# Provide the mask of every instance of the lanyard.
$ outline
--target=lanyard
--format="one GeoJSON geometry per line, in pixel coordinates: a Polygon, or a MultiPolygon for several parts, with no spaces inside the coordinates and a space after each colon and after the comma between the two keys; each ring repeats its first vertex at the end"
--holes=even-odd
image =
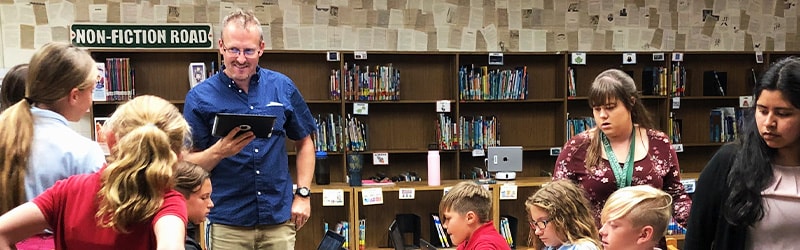
{"type": "Polygon", "coordinates": [[[634,126],[631,136],[631,141],[630,148],[628,154],[628,158],[623,167],[621,167],[615,155],[608,139],[606,135],[600,130],[600,138],[606,152],[606,155],[610,164],[617,182],[617,187],[620,188],[626,187],[631,185],[632,179],[633,167],[632,167],[634,155],[635,145],[636,129],[634,126]],[[624,170],[627,173],[623,173],[624,170]]]}

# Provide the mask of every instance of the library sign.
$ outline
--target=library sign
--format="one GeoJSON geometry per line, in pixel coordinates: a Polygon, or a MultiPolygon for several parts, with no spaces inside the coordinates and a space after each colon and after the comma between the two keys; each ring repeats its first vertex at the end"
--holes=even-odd
{"type": "Polygon", "coordinates": [[[73,24],[70,28],[70,35],[72,44],[80,47],[99,48],[145,48],[162,49],[177,48],[208,49],[212,48],[213,42],[213,34],[210,24],[168,24],[160,25],[124,24],[73,24]]]}

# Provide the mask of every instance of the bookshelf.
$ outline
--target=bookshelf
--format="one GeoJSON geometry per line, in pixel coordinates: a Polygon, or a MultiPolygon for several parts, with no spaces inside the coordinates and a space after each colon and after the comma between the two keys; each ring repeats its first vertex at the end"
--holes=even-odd
{"type": "MultiPolygon", "coordinates": [[[[562,147],[567,138],[566,121],[568,117],[592,116],[586,97],[588,86],[598,73],[609,68],[618,68],[631,73],[641,90],[646,67],[671,67],[670,53],[665,53],[665,61],[652,61],[652,52],[637,52],[637,64],[622,64],[622,52],[587,52],[587,65],[571,65],[569,52],[531,53],[504,53],[504,65],[488,65],[488,53],[468,52],[370,52],[366,60],[356,59],[352,53],[342,51],[340,61],[327,61],[325,51],[275,51],[265,51],[259,65],[285,74],[293,80],[307,102],[313,114],[332,114],[344,116],[352,114],[355,102],[369,105],[369,114],[356,116],[368,126],[367,138],[368,146],[364,152],[328,152],[327,162],[330,166],[331,185],[313,185],[312,216],[306,228],[298,232],[297,245],[300,249],[313,248],[322,238],[322,222],[349,221],[351,225],[350,243],[357,242],[358,219],[367,219],[367,249],[386,247],[388,227],[395,213],[417,213],[421,219],[421,235],[427,239],[429,232],[429,214],[438,212],[438,203],[444,187],[451,186],[475,167],[484,167],[483,157],[474,157],[470,149],[446,150],[440,151],[442,186],[428,188],[426,166],[428,145],[435,142],[436,101],[450,100],[450,117],[456,120],[461,116],[495,116],[499,123],[498,137],[501,146],[523,146],[523,171],[518,174],[518,200],[496,200],[493,218],[497,223],[500,215],[509,215],[525,221],[524,200],[549,179],[556,157],[549,155],[549,148],[562,147]],[[400,70],[399,100],[385,101],[362,101],[331,98],[329,86],[331,70],[341,70],[352,64],[363,66],[391,65],[400,70]],[[525,100],[462,100],[459,95],[458,70],[461,65],[487,66],[491,69],[510,69],[527,65],[528,93],[525,100]],[[346,153],[364,153],[363,180],[375,175],[395,176],[412,171],[422,178],[423,182],[401,183],[384,189],[385,204],[365,206],[360,203],[361,187],[351,187],[346,184],[346,153]],[[345,207],[322,207],[321,189],[344,189],[346,200],[345,207]],[[407,186],[417,189],[416,200],[397,200],[397,188],[407,186]],[[576,96],[567,96],[569,67],[576,71],[576,96]],[[389,153],[389,165],[372,165],[371,153],[389,153]]],[[[750,95],[753,84],[750,68],[760,74],[771,63],[796,52],[764,52],[764,64],[756,64],[753,52],[686,52],[681,64],[686,67],[688,84],[679,109],[672,110],[672,97],[668,95],[644,95],[643,99],[659,130],[667,131],[670,113],[684,120],[682,133],[684,152],[678,153],[682,171],[697,174],[722,143],[712,143],[709,139],[709,109],[721,106],[738,106],[738,95],[750,95]],[[727,96],[703,96],[703,72],[709,70],[727,72],[727,96]]],[[[93,50],[92,55],[99,62],[112,57],[128,57],[135,72],[135,90],[137,95],[150,94],[160,96],[176,104],[180,109],[189,88],[187,70],[190,61],[220,65],[221,57],[216,50],[143,50],[93,50]]],[[[121,101],[95,102],[91,113],[93,117],[108,116],[121,101]]],[[[518,247],[525,247],[528,230],[526,223],[518,223],[516,240],[518,247]]],[[[290,171],[295,176],[295,150],[288,146],[290,171]]],[[[358,249],[352,243],[350,249],[358,249]]]]}

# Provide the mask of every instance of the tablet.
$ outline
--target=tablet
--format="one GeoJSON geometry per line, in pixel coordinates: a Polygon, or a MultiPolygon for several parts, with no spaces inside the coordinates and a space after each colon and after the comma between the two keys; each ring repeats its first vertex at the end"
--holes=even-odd
{"type": "Polygon", "coordinates": [[[328,230],[325,234],[317,249],[320,250],[339,250],[343,249],[342,246],[345,241],[345,239],[343,236],[336,233],[334,231],[328,230]]]}
{"type": "Polygon", "coordinates": [[[230,131],[236,127],[241,129],[237,135],[251,130],[257,138],[269,138],[272,132],[272,128],[276,117],[268,115],[242,114],[224,113],[219,113],[215,116],[212,131],[212,136],[222,137],[226,136],[230,131]]]}

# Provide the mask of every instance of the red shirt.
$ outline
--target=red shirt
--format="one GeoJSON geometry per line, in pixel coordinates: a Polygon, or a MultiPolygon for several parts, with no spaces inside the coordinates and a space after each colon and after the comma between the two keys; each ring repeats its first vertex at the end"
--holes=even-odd
{"type": "Polygon", "coordinates": [[[183,196],[176,191],[171,190],[165,194],[164,201],[161,208],[154,217],[143,222],[130,226],[128,234],[118,233],[112,228],[104,228],[97,225],[95,214],[98,210],[97,193],[100,188],[100,171],[96,173],[71,176],[67,179],[56,182],[53,186],[31,201],[38,206],[54,233],[56,249],[138,249],[147,250],[156,248],[156,241],[153,228],[157,220],[166,215],[175,215],[182,219],[185,225],[187,221],[187,210],[183,196]]]}
{"type": "Polygon", "coordinates": [[[465,241],[458,245],[458,250],[471,250],[476,249],[483,250],[487,249],[491,250],[500,249],[510,249],[509,245],[500,233],[496,230],[492,221],[483,224],[483,225],[473,232],[469,239],[465,241]]]}

